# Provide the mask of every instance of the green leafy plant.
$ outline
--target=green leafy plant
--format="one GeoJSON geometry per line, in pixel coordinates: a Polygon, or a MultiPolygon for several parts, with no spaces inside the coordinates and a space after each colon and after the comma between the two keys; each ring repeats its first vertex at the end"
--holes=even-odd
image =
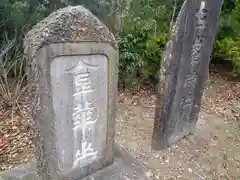
{"type": "Polygon", "coordinates": [[[214,53],[213,51],[214,56],[223,56],[230,60],[232,63],[234,72],[238,75],[240,75],[240,29],[240,0],[236,0],[235,2],[233,1],[228,1],[224,3],[223,13],[220,19],[217,38],[214,45],[214,53]]]}
{"type": "Polygon", "coordinates": [[[119,44],[120,56],[120,79],[129,87],[135,86],[140,83],[143,78],[149,77],[153,79],[157,79],[157,74],[159,67],[161,56],[163,50],[168,36],[168,32],[170,21],[168,21],[169,15],[170,14],[166,14],[167,11],[165,6],[159,5],[155,7],[156,1],[152,0],[146,1],[144,5],[142,0],[138,5],[136,0],[133,5],[133,11],[130,10],[132,4],[128,4],[122,14],[122,24],[120,34],[119,44]],[[165,17],[166,21],[160,27],[158,22],[163,20],[165,17]]]}
{"type": "Polygon", "coordinates": [[[240,75],[240,39],[233,39],[230,37],[226,37],[224,38],[216,41],[214,46],[215,50],[215,56],[223,56],[223,55],[227,58],[231,60],[232,64],[234,69],[232,70],[238,75],[240,75]]]}

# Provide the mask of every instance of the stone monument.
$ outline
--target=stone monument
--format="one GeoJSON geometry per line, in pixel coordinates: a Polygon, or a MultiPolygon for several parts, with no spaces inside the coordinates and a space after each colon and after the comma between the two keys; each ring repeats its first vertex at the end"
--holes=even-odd
{"type": "MultiPolygon", "coordinates": [[[[28,81],[30,87],[29,95],[32,99],[33,111],[33,118],[36,126],[37,166],[37,176],[31,179],[52,180],[103,179],[115,180],[136,179],[143,180],[148,178],[145,175],[145,171],[138,162],[131,157],[122,147],[115,143],[114,138],[118,70],[118,49],[116,40],[106,26],[87,10],[80,6],[69,6],[55,12],[36,25],[27,35],[24,42],[27,65],[28,81]]],[[[23,167],[20,172],[25,171],[23,167]]]]}
{"type": "Polygon", "coordinates": [[[201,98],[203,93],[205,81],[208,73],[208,68],[214,40],[216,32],[217,24],[223,1],[221,0],[216,1],[208,0],[193,0],[189,1],[185,1],[182,7],[176,22],[172,30],[170,40],[167,45],[163,56],[159,79],[159,86],[157,92],[157,100],[153,138],[153,148],[158,149],[165,148],[179,140],[190,133],[195,131],[201,104],[201,98]]]}

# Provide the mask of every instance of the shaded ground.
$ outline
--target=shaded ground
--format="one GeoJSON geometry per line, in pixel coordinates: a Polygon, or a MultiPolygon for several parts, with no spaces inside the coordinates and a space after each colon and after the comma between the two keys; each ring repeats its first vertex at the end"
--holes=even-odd
{"type": "MultiPolygon", "coordinates": [[[[32,143],[33,132],[31,128],[32,125],[30,119],[25,115],[20,115],[20,113],[15,110],[10,109],[12,108],[7,108],[1,104],[0,105],[0,171],[9,169],[10,168],[17,166],[34,158],[34,151],[35,149],[32,143]]],[[[28,111],[24,110],[22,111],[26,112],[28,111]]]]}
{"type": "Polygon", "coordinates": [[[240,115],[240,83],[232,82],[228,82],[220,77],[213,75],[208,84],[203,100],[203,105],[198,124],[198,129],[195,135],[191,135],[167,149],[163,151],[155,151],[151,149],[151,142],[153,125],[154,109],[154,101],[155,97],[146,91],[132,95],[130,92],[124,93],[119,96],[119,103],[116,129],[118,142],[128,149],[127,150],[144,164],[152,173],[148,174],[153,179],[174,179],[193,180],[198,179],[215,180],[235,180],[240,179],[240,115]]]}
{"type": "MultiPolygon", "coordinates": [[[[208,83],[206,91],[203,100],[202,112],[201,113],[197,133],[188,137],[170,148],[163,151],[155,151],[151,149],[151,140],[153,125],[154,108],[155,100],[152,90],[141,90],[137,94],[127,91],[119,95],[118,106],[116,132],[118,142],[124,146],[130,153],[138,159],[152,172],[147,175],[153,179],[189,179],[193,180],[198,179],[215,180],[235,180],[240,179],[240,83],[232,82],[216,75],[212,75],[208,83]]],[[[34,147],[31,142],[33,134],[30,129],[31,123],[28,119],[17,114],[11,120],[11,110],[4,108],[0,108],[0,170],[4,170],[18,165],[33,158],[34,147]]]]}

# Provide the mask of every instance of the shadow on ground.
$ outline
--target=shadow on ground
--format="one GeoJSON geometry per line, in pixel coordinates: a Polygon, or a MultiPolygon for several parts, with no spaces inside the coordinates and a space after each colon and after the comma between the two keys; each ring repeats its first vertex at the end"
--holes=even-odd
{"type": "MultiPolygon", "coordinates": [[[[240,179],[240,138],[239,103],[238,94],[231,98],[227,97],[226,100],[228,102],[218,100],[232,92],[228,91],[230,84],[226,84],[225,80],[215,82],[214,79],[208,82],[204,98],[202,110],[197,127],[197,133],[189,136],[164,151],[155,151],[151,149],[151,142],[153,127],[154,107],[154,95],[142,95],[137,94],[133,95],[128,92],[119,95],[116,132],[117,136],[117,141],[122,145],[134,156],[147,167],[151,171],[148,175],[153,180],[173,179],[194,180],[236,180],[240,179]],[[146,105],[143,103],[152,98],[152,105],[146,105]],[[226,89],[222,95],[220,96],[222,88],[226,89]],[[219,101],[221,104],[215,104],[214,101],[219,101]],[[236,113],[230,116],[229,112],[236,113]]],[[[232,84],[236,86],[240,94],[239,83],[232,84]]]]}

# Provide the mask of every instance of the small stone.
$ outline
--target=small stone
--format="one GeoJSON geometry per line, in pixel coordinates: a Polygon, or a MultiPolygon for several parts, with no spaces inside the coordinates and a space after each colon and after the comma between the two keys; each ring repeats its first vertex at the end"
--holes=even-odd
{"type": "Polygon", "coordinates": [[[224,170],[225,169],[227,169],[227,164],[225,162],[223,165],[224,170]]]}
{"type": "Polygon", "coordinates": [[[154,174],[150,171],[149,171],[145,173],[148,178],[149,178],[154,174]]]}
{"type": "Polygon", "coordinates": [[[227,160],[227,157],[224,153],[223,158],[225,160],[227,160]]]}
{"type": "Polygon", "coordinates": [[[192,173],[192,169],[190,168],[188,168],[188,170],[191,174],[192,173]]]}
{"type": "Polygon", "coordinates": [[[216,140],[219,138],[217,136],[213,136],[213,139],[216,140]]]}

